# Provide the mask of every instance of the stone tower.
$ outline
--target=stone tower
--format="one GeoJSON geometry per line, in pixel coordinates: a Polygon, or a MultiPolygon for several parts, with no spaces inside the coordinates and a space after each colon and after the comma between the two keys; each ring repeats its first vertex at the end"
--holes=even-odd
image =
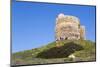
{"type": "Polygon", "coordinates": [[[85,39],[85,26],[81,26],[80,24],[80,20],[76,17],[75,16],[65,15],[62,13],[61,14],[60,13],[56,19],[55,33],[56,41],[67,40],[74,40],[85,39]]]}

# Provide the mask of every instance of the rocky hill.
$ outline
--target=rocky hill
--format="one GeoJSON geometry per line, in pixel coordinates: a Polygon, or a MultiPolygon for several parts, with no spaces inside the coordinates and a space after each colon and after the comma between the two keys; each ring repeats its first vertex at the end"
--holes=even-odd
{"type": "Polygon", "coordinates": [[[62,46],[58,47],[56,47],[56,42],[53,42],[39,48],[35,48],[30,50],[20,51],[22,52],[17,52],[12,54],[12,65],[20,65],[35,64],[46,64],[57,63],[61,63],[74,62],[78,62],[89,61],[93,61],[97,60],[95,58],[95,43],[91,41],[87,40],[80,40],[72,41],[68,40],[65,40],[61,41],[62,46]]]}

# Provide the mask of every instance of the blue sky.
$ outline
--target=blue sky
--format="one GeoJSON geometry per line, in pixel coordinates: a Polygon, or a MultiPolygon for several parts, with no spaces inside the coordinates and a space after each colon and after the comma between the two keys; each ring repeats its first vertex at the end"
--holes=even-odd
{"type": "Polygon", "coordinates": [[[59,13],[63,13],[67,15],[72,15],[78,17],[80,20],[81,25],[84,25],[86,28],[86,38],[89,40],[95,41],[95,7],[93,6],[85,6],[73,5],[69,5],[53,4],[40,3],[28,2],[17,2],[13,1],[12,4],[12,52],[16,52],[24,50],[26,50],[34,48],[40,47],[54,41],[55,40],[54,36],[55,36],[54,30],[55,24],[55,20],[57,16],[59,13]]]}

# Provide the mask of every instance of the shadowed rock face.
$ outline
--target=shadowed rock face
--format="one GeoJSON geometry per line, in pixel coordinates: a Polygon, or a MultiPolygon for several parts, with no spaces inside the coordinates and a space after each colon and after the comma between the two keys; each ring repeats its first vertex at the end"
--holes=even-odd
{"type": "Polygon", "coordinates": [[[56,19],[56,27],[55,28],[56,40],[63,40],[61,39],[65,40],[69,39],[67,40],[73,40],[84,39],[85,37],[85,27],[80,25],[80,22],[78,18],[74,16],[65,15],[61,13],[61,15],[60,13],[56,19]]]}
{"type": "Polygon", "coordinates": [[[46,50],[42,52],[37,55],[37,58],[61,58],[68,57],[68,56],[76,51],[82,50],[83,48],[83,47],[79,45],[72,42],[68,42],[70,43],[66,43],[65,45],[58,48],[59,47],[54,47],[50,49],[46,50]]]}

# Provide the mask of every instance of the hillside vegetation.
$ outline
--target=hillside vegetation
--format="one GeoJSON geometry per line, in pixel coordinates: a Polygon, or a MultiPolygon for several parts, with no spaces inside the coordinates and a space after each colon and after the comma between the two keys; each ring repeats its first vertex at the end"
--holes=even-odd
{"type": "Polygon", "coordinates": [[[87,61],[93,61],[97,60],[95,58],[95,43],[91,41],[87,40],[82,40],[72,41],[64,40],[62,41],[61,42],[62,46],[58,47],[56,47],[56,43],[54,42],[50,43],[47,45],[43,46],[39,48],[35,48],[30,50],[20,51],[22,52],[17,52],[12,54],[12,65],[20,65],[35,64],[41,64],[56,63],[63,63],[72,62],[87,61]],[[71,58],[68,56],[73,55],[75,56],[75,58],[71,58]]]}

